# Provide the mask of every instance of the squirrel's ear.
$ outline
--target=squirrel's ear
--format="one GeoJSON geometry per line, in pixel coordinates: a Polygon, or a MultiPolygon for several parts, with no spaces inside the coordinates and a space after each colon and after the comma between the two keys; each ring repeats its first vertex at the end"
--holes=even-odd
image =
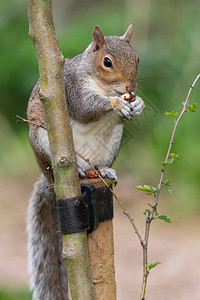
{"type": "Polygon", "coordinates": [[[121,36],[121,39],[124,41],[129,43],[131,39],[132,35],[133,28],[132,25],[133,24],[129,25],[128,29],[127,30],[123,36],[121,36]]]}
{"type": "Polygon", "coordinates": [[[92,32],[93,38],[93,52],[97,51],[100,47],[102,47],[105,42],[103,31],[101,30],[100,26],[96,25],[93,30],[93,34],[92,32]]]}

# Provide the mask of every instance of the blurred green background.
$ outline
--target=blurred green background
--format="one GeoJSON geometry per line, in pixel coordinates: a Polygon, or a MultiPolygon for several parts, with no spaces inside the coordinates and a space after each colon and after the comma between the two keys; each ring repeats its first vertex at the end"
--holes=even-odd
{"type": "MultiPolygon", "coordinates": [[[[65,57],[71,57],[83,51],[91,41],[91,33],[94,25],[99,24],[106,35],[122,35],[131,22],[134,29],[131,45],[138,52],[140,59],[138,74],[138,94],[145,100],[146,108],[144,114],[133,121],[126,124],[124,142],[114,166],[119,173],[125,173],[133,177],[133,184],[147,184],[156,185],[159,179],[161,167],[160,163],[164,160],[173,126],[173,120],[164,115],[164,111],[181,111],[182,103],[185,99],[190,85],[200,71],[200,0],[194,0],[189,1],[183,0],[169,1],[171,0],[97,1],[92,0],[82,1],[78,0],[73,1],[53,0],[56,29],[62,52],[65,57]]],[[[28,34],[28,20],[25,0],[0,0],[0,27],[1,33],[0,78],[0,178],[5,180],[28,180],[32,182],[38,173],[37,167],[28,140],[28,126],[24,124],[16,124],[16,114],[26,118],[26,106],[32,88],[38,76],[38,69],[35,51],[28,34]]],[[[166,177],[172,182],[173,194],[169,196],[163,192],[164,198],[168,200],[170,215],[178,219],[196,215],[200,212],[200,203],[199,199],[200,189],[200,140],[199,136],[200,128],[200,105],[195,113],[186,113],[176,133],[173,152],[181,152],[184,158],[182,162],[177,161],[174,165],[168,168],[166,177]]],[[[191,94],[191,103],[200,101],[200,81],[191,94]]],[[[1,291],[0,299],[29,299],[28,296],[9,296],[6,291],[1,291]]]]}

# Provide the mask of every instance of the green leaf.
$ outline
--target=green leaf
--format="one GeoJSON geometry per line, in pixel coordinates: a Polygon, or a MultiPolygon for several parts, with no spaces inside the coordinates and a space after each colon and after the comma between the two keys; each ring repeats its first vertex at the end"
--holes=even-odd
{"type": "Polygon", "coordinates": [[[174,158],[168,158],[170,159],[166,162],[161,163],[162,166],[166,166],[172,164],[174,162],[174,158]]]}
{"type": "Polygon", "coordinates": [[[165,187],[167,191],[168,191],[171,195],[173,191],[171,187],[166,185],[165,187]]]}
{"type": "Polygon", "coordinates": [[[195,108],[197,107],[197,103],[196,102],[192,104],[187,106],[187,111],[191,112],[195,112],[196,111],[195,108]]]}
{"type": "Polygon", "coordinates": [[[152,209],[156,211],[157,209],[157,205],[154,205],[154,206],[148,203],[148,204],[152,209]]]}
{"type": "Polygon", "coordinates": [[[175,119],[178,115],[178,112],[174,113],[172,117],[175,119]]]}
{"type": "Polygon", "coordinates": [[[152,205],[148,203],[148,204],[152,209],[153,211],[154,209],[154,213],[156,217],[153,217],[153,219],[157,219],[156,218],[158,215],[157,209],[157,205],[152,205]]]}
{"type": "Polygon", "coordinates": [[[162,187],[165,187],[167,191],[171,194],[172,192],[171,184],[169,180],[167,179],[166,181],[162,181],[162,187]]]}
{"type": "Polygon", "coordinates": [[[168,161],[168,164],[172,164],[174,162],[174,158],[170,158],[168,161]]]}
{"type": "Polygon", "coordinates": [[[166,181],[162,181],[162,185],[165,186],[171,186],[171,184],[169,180],[167,179],[166,181]]]}
{"type": "Polygon", "coordinates": [[[143,185],[140,185],[136,186],[137,189],[145,192],[149,195],[155,195],[158,190],[158,185],[157,187],[149,186],[151,185],[147,185],[141,186],[143,185]]]}
{"type": "Polygon", "coordinates": [[[143,189],[142,185],[137,185],[139,186],[134,186],[139,190],[144,191],[144,187],[143,189]]]}
{"type": "Polygon", "coordinates": [[[170,111],[172,112],[165,112],[166,117],[167,116],[170,116],[171,117],[175,120],[178,115],[178,112],[174,113],[174,111],[170,111]]]}
{"type": "Polygon", "coordinates": [[[150,193],[151,190],[151,186],[149,185],[144,185],[144,189],[145,191],[149,191],[150,193]]]}
{"type": "Polygon", "coordinates": [[[172,153],[170,153],[170,158],[173,158],[179,160],[183,160],[183,157],[182,153],[176,153],[178,154],[172,153]]]}
{"type": "Polygon", "coordinates": [[[159,261],[152,263],[151,264],[147,264],[147,267],[148,271],[149,271],[154,268],[159,264],[161,264],[161,262],[157,262],[159,261]]]}
{"type": "Polygon", "coordinates": [[[143,185],[145,186],[139,185],[135,187],[138,188],[136,189],[147,192],[151,192],[151,189],[149,185],[143,185]]]}
{"type": "Polygon", "coordinates": [[[168,223],[171,223],[172,222],[170,218],[169,218],[165,215],[161,215],[157,216],[157,219],[163,220],[168,223]]]}
{"type": "Polygon", "coordinates": [[[156,210],[157,206],[158,205],[151,205],[149,202],[148,204],[152,209],[156,210]]]}
{"type": "Polygon", "coordinates": [[[183,160],[183,156],[182,153],[176,153],[178,154],[172,153],[170,153],[168,161],[166,162],[161,163],[162,166],[166,166],[172,164],[176,158],[178,160],[183,160]]]}
{"type": "Polygon", "coordinates": [[[109,185],[109,186],[114,183],[117,183],[117,180],[109,180],[111,181],[107,181],[107,185],[109,185]]]}

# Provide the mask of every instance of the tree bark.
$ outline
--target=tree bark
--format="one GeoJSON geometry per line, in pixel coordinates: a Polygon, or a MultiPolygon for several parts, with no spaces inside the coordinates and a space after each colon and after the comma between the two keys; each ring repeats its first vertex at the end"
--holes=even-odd
{"type": "MultiPolygon", "coordinates": [[[[30,36],[35,46],[38,60],[41,83],[40,92],[40,99],[44,105],[46,123],[50,146],[51,156],[54,178],[56,196],[61,199],[76,197],[80,195],[80,186],[78,176],[76,160],[69,117],[66,103],[63,72],[64,66],[64,58],[61,52],[57,39],[53,21],[51,0],[28,0],[28,8],[30,32],[30,36]]],[[[72,299],[86,300],[95,299],[88,258],[87,243],[87,232],[63,235],[63,241],[65,257],[64,257],[68,273],[70,289],[72,293],[72,299]]]]}

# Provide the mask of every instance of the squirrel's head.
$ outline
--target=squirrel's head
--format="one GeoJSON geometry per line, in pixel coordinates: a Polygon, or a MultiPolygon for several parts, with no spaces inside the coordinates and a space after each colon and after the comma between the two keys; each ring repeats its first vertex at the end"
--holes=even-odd
{"type": "Polygon", "coordinates": [[[122,94],[133,91],[137,88],[137,84],[136,80],[138,61],[139,63],[138,55],[134,51],[130,45],[130,42],[132,34],[132,25],[130,25],[124,35],[119,37],[115,36],[104,36],[103,32],[99,26],[95,26],[93,32],[93,41],[91,45],[90,50],[92,52],[93,62],[92,61],[93,66],[94,76],[98,79],[99,83],[103,85],[106,89],[108,94],[113,95],[122,94]]]}

